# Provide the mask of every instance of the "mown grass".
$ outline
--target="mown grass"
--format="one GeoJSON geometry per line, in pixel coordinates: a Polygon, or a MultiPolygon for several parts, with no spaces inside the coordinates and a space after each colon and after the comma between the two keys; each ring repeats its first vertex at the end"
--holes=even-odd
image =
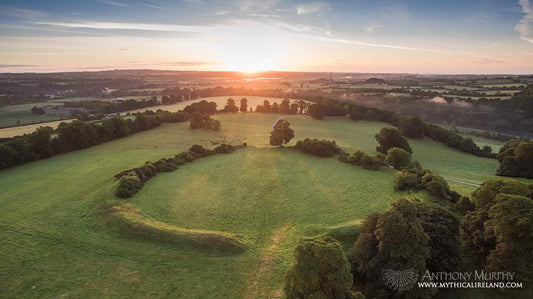
{"type": "MultiPolygon", "coordinates": [[[[83,150],[57,156],[0,172],[0,269],[0,287],[2,294],[11,297],[54,297],[62,295],[76,297],[168,297],[207,298],[222,297],[231,298],[280,296],[284,272],[292,260],[293,247],[300,238],[325,233],[331,228],[349,226],[362,219],[369,213],[386,209],[397,198],[414,194],[395,192],[392,187],[393,170],[369,171],[328,158],[323,159],[290,150],[268,147],[268,137],[271,124],[279,116],[271,114],[216,115],[223,123],[220,131],[190,130],[187,123],[165,124],[159,128],[83,150]],[[194,252],[187,248],[123,238],[100,220],[103,213],[99,206],[117,203],[114,193],[117,183],[112,176],[123,170],[178,153],[196,143],[211,147],[222,142],[235,144],[246,142],[253,147],[228,155],[218,155],[187,164],[170,173],[160,173],[130,200],[143,216],[153,220],[192,229],[214,230],[241,235],[251,242],[250,249],[240,255],[216,257],[201,251],[194,252]]],[[[349,151],[358,149],[373,153],[376,145],[373,134],[387,124],[339,119],[314,120],[304,116],[287,117],[296,133],[295,141],[306,137],[337,140],[338,144],[349,151]]],[[[426,167],[452,178],[462,177],[474,179],[492,178],[497,165],[494,160],[479,158],[456,151],[434,141],[411,141],[416,157],[426,167]]],[[[415,195],[427,199],[425,193],[415,195]]]]}

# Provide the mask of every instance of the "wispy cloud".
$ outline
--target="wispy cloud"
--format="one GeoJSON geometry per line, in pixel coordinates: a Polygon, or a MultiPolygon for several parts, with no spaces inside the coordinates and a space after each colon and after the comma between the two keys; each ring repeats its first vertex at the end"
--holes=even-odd
{"type": "Polygon", "coordinates": [[[158,9],[166,9],[165,7],[158,5],[157,5],[150,3],[141,3],[142,6],[158,9]]]}
{"type": "Polygon", "coordinates": [[[168,24],[154,24],[132,23],[126,23],[108,22],[81,21],[77,22],[33,22],[36,24],[59,27],[74,28],[108,29],[113,30],[133,30],[156,31],[179,32],[206,32],[207,28],[208,27],[202,26],[174,25],[168,24]]]}
{"type": "Polygon", "coordinates": [[[0,15],[6,15],[20,18],[24,18],[31,19],[47,17],[48,15],[47,13],[40,11],[34,10],[24,9],[9,7],[0,7],[0,15]]]}
{"type": "Polygon", "coordinates": [[[116,1],[110,0],[98,0],[99,2],[110,5],[114,6],[125,7],[130,7],[131,5],[124,3],[116,1]]]}
{"type": "Polygon", "coordinates": [[[365,28],[365,31],[370,34],[373,33],[377,30],[383,27],[383,25],[379,24],[376,24],[369,26],[365,28]]]}
{"type": "Polygon", "coordinates": [[[482,57],[480,58],[476,58],[469,60],[473,63],[478,64],[502,64],[506,62],[503,60],[490,57],[482,57]]]}
{"type": "Polygon", "coordinates": [[[533,43],[533,31],[530,26],[533,26],[533,6],[529,0],[519,0],[519,4],[520,4],[522,8],[522,12],[525,14],[522,18],[514,28],[518,32],[520,33],[520,39],[521,39],[530,43],[533,43]]]}
{"type": "Polygon", "coordinates": [[[403,50],[408,50],[428,52],[441,53],[451,53],[451,52],[444,50],[424,48],[410,47],[397,45],[393,45],[376,43],[371,43],[353,40],[342,39],[329,37],[309,36],[310,38],[321,41],[327,42],[347,44],[361,46],[384,48],[403,50]]]}
{"type": "Polygon", "coordinates": [[[310,14],[319,12],[324,10],[328,8],[329,4],[328,3],[320,2],[311,2],[307,3],[304,3],[297,6],[296,9],[298,15],[310,14]]]}
{"type": "Polygon", "coordinates": [[[533,56],[533,52],[521,51],[519,51],[519,53],[531,56],[533,56]]]}

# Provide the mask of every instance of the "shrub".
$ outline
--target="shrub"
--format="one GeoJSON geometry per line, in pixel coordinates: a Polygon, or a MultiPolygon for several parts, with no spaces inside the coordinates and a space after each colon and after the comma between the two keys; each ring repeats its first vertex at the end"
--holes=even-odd
{"type": "Polygon", "coordinates": [[[226,153],[231,153],[235,151],[235,148],[231,145],[226,144],[222,144],[220,145],[214,149],[215,153],[219,154],[226,153]]]}
{"type": "Polygon", "coordinates": [[[402,149],[397,147],[393,147],[388,150],[385,162],[390,165],[394,168],[398,170],[399,170],[407,166],[411,161],[411,154],[406,151],[402,149]]]}
{"type": "Polygon", "coordinates": [[[449,195],[450,191],[448,183],[441,176],[435,175],[430,172],[428,172],[422,176],[422,183],[424,187],[428,192],[430,194],[436,197],[443,199],[449,199],[448,195],[449,195]]]}
{"type": "Polygon", "coordinates": [[[382,165],[376,158],[366,155],[361,158],[361,164],[360,164],[362,168],[367,169],[375,170],[379,169],[382,165]]]}
{"type": "Polygon", "coordinates": [[[142,188],[143,184],[141,180],[136,173],[132,171],[133,172],[130,172],[126,175],[121,177],[119,181],[119,185],[117,190],[116,192],[116,196],[122,198],[127,198],[132,196],[136,193],[142,188]]]}
{"type": "Polygon", "coordinates": [[[212,152],[208,149],[207,149],[200,145],[192,145],[188,152],[196,158],[208,156],[212,154],[212,152]]]}
{"type": "Polygon", "coordinates": [[[149,178],[153,176],[157,173],[157,167],[149,161],[147,161],[143,167],[143,172],[146,177],[149,178]]]}
{"type": "Polygon", "coordinates": [[[355,165],[360,165],[361,163],[361,159],[366,155],[364,152],[360,151],[357,151],[347,157],[347,161],[345,162],[355,165]]]}
{"type": "Polygon", "coordinates": [[[173,160],[175,164],[180,165],[186,164],[186,163],[194,161],[195,158],[194,157],[190,152],[182,152],[182,153],[175,155],[173,160]]]}
{"type": "Polygon", "coordinates": [[[172,161],[173,160],[168,160],[164,158],[162,159],[153,164],[156,166],[158,172],[169,172],[173,171],[178,168],[177,167],[172,161]]]}
{"type": "Polygon", "coordinates": [[[415,173],[414,173],[407,171],[401,171],[397,173],[396,174],[394,180],[394,188],[397,190],[407,190],[416,189],[420,188],[420,177],[415,173]]]}
{"type": "Polygon", "coordinates": [[[343,153],[343,150],[337,146],[335,141],[322,140],[312,139],[307,138],[297,142],[295,148],[300,150],[306,153],[315,155],[321,157],[329,157],[333,156],[337,154],[343,153]]]}

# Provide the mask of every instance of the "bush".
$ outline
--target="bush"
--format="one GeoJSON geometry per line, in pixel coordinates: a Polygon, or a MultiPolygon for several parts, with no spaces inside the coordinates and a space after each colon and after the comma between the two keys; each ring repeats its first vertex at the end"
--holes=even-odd
{"type": "Polygon", "coordinates": [[[348,156],[346,162],[355,165],[360,165],[361,163],[361,159],[366,155],[364,152],[360,151],[357,151],[352,154],[348,156]]]}
{"type": "Polygon", "coordinates": [[[295,148],[300,150],[306,153],[315,155],[321,157],[329,157],[333,156],[337,154],[343,153],[343,150],[337,146],[335,141],[323,140],[311,139],[307,138],[297,142],[295,148]]]}
{"type": "Polygon", "coordinates": [[[200,145],[192,145],[188,152],[196,158],[198,158],[208,156],[212,154],[212,152],[208,149],[205,148],[200,145]]]}
{"type": "Polygon", "coordinates": [[[411,154],[406,151],[402,149],[397,147],[393,147],[388,150],[385,162],[390,165],[394,168],[398,170],[399,170],[407,166],[411,161],[411,154]]]}
{"type": "Polygon", "coordinates": [[[118,188],[116,192],[116,196],[122,198],[128,198],[132,196],[136,193],[142,188],[143,184],[143,183],[136,173],[132,171],[133,172],[130,172],[126,175],[121,177],[119,181],[119,184],[118,188]]]}
{"type": "Polygon", "coordinates": [[[420,188],[420,177],[415,173],[414,173],[407,171],[401,171],[397,173],[396,174],[394,180],[394,188],[397,190],[407,190],[416,189],[420,188]]]}
{"type": "Polygon", "coordinates": [[[164,158],[162,159],[153,164],[156,166],[158,172],[170,172],[176,170],[177,168],[176,164],[173,163],[172,160],[168,160],[164,158]]]}
{"type": "Polygon", "coordinates": [[[157,167],[149,161],[147,161],[143,167],[143,172],[146,177],[149,178],[155,175],[156,175],[157,171],[157,167]]]}
{"type": "Polygon", "coordinates": [[[195,158],[194,157],[190,152],[182,152],[182,153],[175,155],[173,160],[175,164],[180,165],[186,164],[186,163],[194,161],[195,158]]]}
{"type": "Polygon", "coordinates": [[[214,149],[215,153],[219,154],[226,153],[231,153],[235,151],[235,148],[231,145],[226,144],[222,144],[220,145],[214,149]]]}
{"type": "Polygon", "coordinates": [[[380,161],[373,157],[366,155],[361,158],[361,167],[365,169],[375,170],[379,169],[382,165],[382,164],[380,161]]]}

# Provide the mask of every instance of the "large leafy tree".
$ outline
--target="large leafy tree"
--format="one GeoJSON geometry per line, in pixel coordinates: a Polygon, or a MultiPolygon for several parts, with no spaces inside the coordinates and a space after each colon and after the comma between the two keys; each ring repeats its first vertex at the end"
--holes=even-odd
{"type": "Polygon", "coordinates": [[[286,280],[285,291],[287,298],[356,298],[361,296],[351,292],[352,276],[350,272],[350,265],[342,250],[340,243],[334,239],[328,238],[305,241],[296,248],[295,253],[295,262],[286,273],[286,280]]]}
{"type": "Polygon", "coordinates": [[[381,214],[372,214],[365,219],[361,229],[361,233],[354,246],[352,255],[356,269],[362,280],[366,282],[365,287],[367,296],[372,298],[379,297],[392,297],[397,295],[419,297],[424,295],[428,290],[413,288],[406,290],[393,290],[386,286],[382,278],[383,270],[402,271],[414,271],[420,278],[426,270],[426,261],[430,256],[429,239],[423,228],[421,222],[417,216],[415,204],[411,203],[408,199],[400,199],[393,204],[391,209],[381,214]]]}
{"type": "Polygon", "coordinates": [[[243,112],[248,112],[248,100],[245,98],[241,98],[240,103],[240,111],[243,112]]]}
{"type": "Polygon", "coordinates": [[[377,151],[386,154],[389,149],[395,147],[400,148],[412,154],[412,150],[408,142],[404,136],[397,129],[390,127],[385,127],[380,130],[375,136],[375,137],[378,142],[380,146],[376,148],[377,151]]]}
{"type": "Polygon", "coordinates": [[[236,105],[235,100],[233,98],[229,98],[227,101],[227,103],[224,108],[224,112],[231,112],[229,113],[238,112],[239,110],[239,109],[236,105]]]}
{"type": "Polygon", "coordinates": [[[282,146],[282,144],[287,143],[293,138],[294,138],[294,132],[290,127],[290,123],[284,119],[280,119],[274,124],[273,129],[270,135],[270,145],[275,146],[282,146]]]}
{"type": "Polygon", "coordinates": [[[464,220],[461,225],[460,235],[469,253],[482,265],[492,270],[516,272],[524,280],[531,280],[532,271],[528,261],[530,253],[533,249],[533,219],[533,184],[528,185],[515,181],[488,180],[472,194],[472,200],[475,207],[473,211],[467,212],[464,220]]]}
{"type": "Polygon", "coordinates": [[[497,171],[497,175],[504,176],[516,177],[533,178],[533,142],[529,142],[515,139],[507,142],[501,149],[498,155],[498,159],[500,166],[497,171]]]}

